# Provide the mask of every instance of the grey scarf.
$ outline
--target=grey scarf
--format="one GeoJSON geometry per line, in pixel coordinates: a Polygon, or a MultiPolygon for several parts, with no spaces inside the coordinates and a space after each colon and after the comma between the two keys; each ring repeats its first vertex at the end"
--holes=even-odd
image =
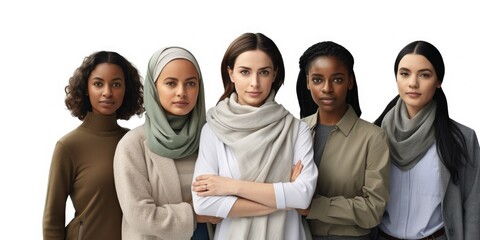
{"type": "MultiPolygon", "coordinates": [[[[218,138],[231,149],[234,154],[240,170],[242,180],[273,183],[278,182],[290,182],[290,170],[292,165],[293,147],[298,131],[299,123],[284,107],[274,101],[274,92],[272,92],[264,104],[258,108],[246,105],[237,104],[237,97],[236,93],[220,102],[217,106],[209,110],[207,114],[207,121],[218,138]]],[[[228,239],[284,239],[284,233],[286,217],[286,211],[278,211],[267,216],[234,218],[229,229],[228,239]]]]}
{"type": "Polygon", "coordinates": [[[415,166],[417,162],[421,159],[434,142],[435,140],[434,122],[436,110],[436,102],[432,101],[418,112],[412,119],[409,119],[405,104],[400,97],[394,108],[393,108],[386,114],[382,123],[382,128],[386,130],[389,139],[390,147],[390,155],[393,163],[402,170],[408,170],[415,166]]]}

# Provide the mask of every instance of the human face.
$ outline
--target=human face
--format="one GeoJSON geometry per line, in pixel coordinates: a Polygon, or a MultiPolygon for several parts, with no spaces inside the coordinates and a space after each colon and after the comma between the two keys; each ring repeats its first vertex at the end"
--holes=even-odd
{"type": "Polygon", "coordinates": [[[175,59],[166,64],[156,81],[156,87],[161,105],[166,113],[173,115],[181,116],[186,115],[191,112],[196,105],[199,93],[199,76],[194,64],[185,59],[175,59]]]}
{"type": "Polygon", "coordinates": [[[313,60],[307,74],[307,87],[310,91],[314,102],[319,106],[320,116],[323,117],[329,117],[331,121],[327,124],[336,124],[343,116],[347,109],[346,97],[348,90],[353,87],[353,80],[344,64],[336,57],[330,56],[320,56],[313,60]]]}
{"type": "Polygon", "coordinates": [[[427,58],[422,55],[414,54],[407,54],[400,60],[396,77],[398,90],[400,96],[405,103],[410,118],[412,118],[425,106],[432,100],[436,89],[441,87],[441,83],[437,78],[434,68],[427,58]]]}
{"type": "Polygon", "coordinates": [[[276,73],[271,59],[265,52],[258,50],[254,50],[250,51],[247,51],[239,55],[236,59],[233,69],[228,68],[229,75],[232,82],[234,83],[236,92],[238,96],[238,103],[242,105],[247,105],[255,107],[259,107],[264,104],[270,93],[276,73]]]}
{"type": "Polygon", "coordinates": [[[122,105],[125,93],[125,79],[123,71],[117,64],[102,63],[97,65],[88,78],[88,94],[90,102],[92,106],[92,112],[103,115],[113,115],[122,105]]]}

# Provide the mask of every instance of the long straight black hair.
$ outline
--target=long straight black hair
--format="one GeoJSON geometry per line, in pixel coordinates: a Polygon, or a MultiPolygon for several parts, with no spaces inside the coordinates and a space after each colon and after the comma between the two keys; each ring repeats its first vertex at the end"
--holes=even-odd
{"type": "MultiPolygon", "coordinates": [[[[436,101],[437,107],[434,123],[437,153],[438,153],[440,158],[451,174],[453,182],[456,184],[458,183],[458,167],[467,163],[462,160],[464,159],[468,161],[468,157],[465,138],[460,130],[449,116],[447,100],[442,88],[436,88],[432,101],[436,101]]],[[[399,53],[395,61],[394,68],[395,77],[397,75],[399,63],[404,56],[408,54],[423,55],[433,66],[439,81],[443,82],[445,70],[444,62],[441,54],[435,46],[425,41],[414,41],[403,48],[399,53]]],[[[395,105],[400,96],[398,94],[387,106],[380,116],[379,116],[374,123],[380,127],[385,116],[395,105]]]]}

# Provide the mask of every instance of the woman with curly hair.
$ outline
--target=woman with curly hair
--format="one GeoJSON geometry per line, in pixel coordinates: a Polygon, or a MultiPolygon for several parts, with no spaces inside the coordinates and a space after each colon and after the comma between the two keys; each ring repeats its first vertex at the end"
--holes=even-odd
{"type": "Polygon", "coordinates": [[[118,126],[117,119],[127,120],[135,114],[139,115],[143,113],[143,88],[138,71],[130,62],[116,52],[100,51],[92,54],[84,59],[82,64],[74,73],[65,89],[66,95],[65,103],[72,115],[83,121],[81,125],[61,138],[57,143],[54,150],[50,169],[46,201],[43,220],[43,239],[121,239],[121,224],[122,214],[118,201],[115,188],[113,174],[113,157],[118,142],[129,129],[118,126]],[[66,199],[70,196],[75,210],[75,216],[65,228],[65,213],[66,199]]]}

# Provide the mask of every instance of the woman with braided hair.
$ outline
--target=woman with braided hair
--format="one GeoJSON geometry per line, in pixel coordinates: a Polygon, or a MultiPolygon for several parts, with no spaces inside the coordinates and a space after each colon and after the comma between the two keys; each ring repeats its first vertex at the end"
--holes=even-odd
{"type": "Polygon", "coordinates": [[[389,152],[386,134],[382,129],[359,118],[361,112],[359,104],[356,80],[353,68],[354,60],[349,51],[339,44],[329,41],[316,43],[306,50],[300,59],[300,70],[297,81],[297,94],[303,120],[308,124],[313,137],[314,159],[319,171],[316,190],[309,208],[296,210],[301,214],[305,216],[311,231],[313,239],[370,239],[370,230],[379,224],[389,197],[388,189],[389,185],[389,152]]]}

